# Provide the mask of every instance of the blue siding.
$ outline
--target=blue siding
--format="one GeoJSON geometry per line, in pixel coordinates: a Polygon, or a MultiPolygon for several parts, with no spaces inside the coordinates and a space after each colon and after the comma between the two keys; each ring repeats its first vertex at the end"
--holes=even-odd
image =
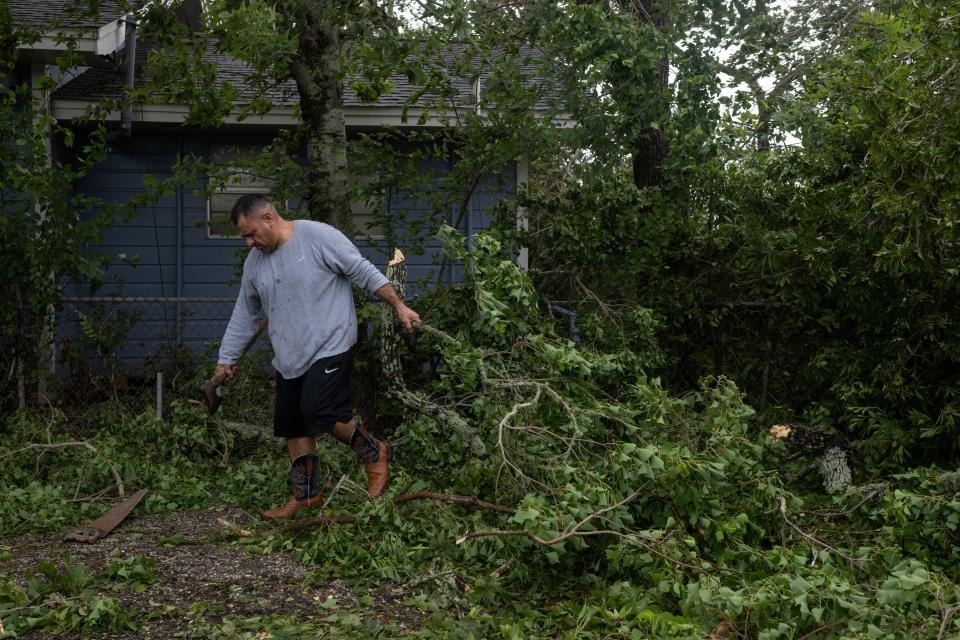
{"type": "MultiPolygon", "coordinates": [[[[90,249],[112,258],[97,296],[194,297],[224,298],[223,302],[133,302],[93,305],[80,302],[67,306],[59,321],[58,337],[77,340],[81,334],[76,312],[91,313],[97,305],[105,314],[135,313],[140,319],[130,331],[121,355],[136,370],[145,358],[156,357],[168,351],[177,333],[177,317],[181,317],[180,343],[197,352],[205,351],[210,341],[221,338],[238,289],[237,275],[246,251],[240,240],[206,238],[207,199],[194,193],[202,184],[190,185],[148,207],[141,208],[131,218],[106,231],[101,245],[90,249]],[[182,224],[177,228],[179,214],[182,224]]],[[[136,131],[129,147],[115,150],[102,164],[75,185],[76,191],[112,202],[123,202],[143,191],[143,175],[148,174],[160,179],[168,177],[179,153],[206,157],[210,143],[256,144],[258,140],[246,134],[229,139],[221,135],[206,137],[136,131]]],[[[492,206],[516,193],[516,166],[512,162],[495,175],[484,177],[469,201],[469,215],[460,224],[461,233],[477,233],[492,222],[492,206]]],[[[441,260],[440,244],[433,238],[425,244],[421,256],[410,251],[408,237],[403,229],[397,229],[397,244],[407,253],[409,280],[435,281],[441,260]]],[[[434,212],[426,189],[420,192],[391,194],[388,211],[409,221],[434,212]]],[[[360,241],[357,246],[377,267],[384,269],[393,249],[360,241]]],[[[451,166],[447,160],[422,161],[423,171],[436,174],[438,183],[451,166]]],[[[67,288],[68,296],[91,295],[87,283],[79,283],[67,288]]],[[[452,225],[460,208],[460,198],[455,198],[444,217],[452,225]]],[[[451,278],[460,279],[460,269],[453,268],[451,278]]]]}
{"type": "MultiPolygon", "coordinates": [[[[176,296],[176,196],[170,195],[161,198],[151,206],[139,209],[131,219],[124,221],[106,232],[102,244],[90,250],[108,255],[112,261],[104,274],[102,287],[97,291],[97,295],[140,296],[176,296]]],[[[123,203],[144,191],[143,176],[148,173],[159,179],[170,177],[171,168],[176,161],[177,146],[175,137],[134,137],[128,148],[117,148],[93,171],[75,183],[75,191],[113,203],[123,203]]],[[[78,294],[87,293],[88,286],[80,285],[67,292],[78,294]]]]}

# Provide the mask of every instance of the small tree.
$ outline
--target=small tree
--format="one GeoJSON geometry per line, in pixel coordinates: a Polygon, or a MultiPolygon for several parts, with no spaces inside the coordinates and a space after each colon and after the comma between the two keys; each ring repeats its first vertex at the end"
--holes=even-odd
{"type": "MultiPolygon", "coordinates": [[[[95,283],[102,277],[102,257],[89,251],[107,227],[160,195],[170,186],[159,183],[149,183],[141,194],[120,206],[73,191],[73,184],[109,155],[107,113],[118,105],[111,102],[90,110],[79,129],[57,121],[49,112],[50,98],[57,85],[55,79],[46,73],[30,78],[17,63],[20,48],[38,41],[43,33],[61,31],[56,23],[37,26],[15,25],[9,3],[0,4],[0,166],[3,170],[0,191],[0,287],[5,304],[0,305],[0,331],[2,383],[0,387],[0,405],[24,404],[29,401],[28,389],[37,382],[41,395],[54,364],[52,360],[55,317],[63,296],[63,283],[73,280],[95,283]],[[70,150],[70,162],[55,160],[51,150],[56,143],[70,150]]],[[[78,51],[78,36],[61,30],[62,51],[55,60],[55,67],[65,71],[83,63],[78,51]]],[[[83,15],[96,16],[96,6],[82,8],[83,15]]]]}

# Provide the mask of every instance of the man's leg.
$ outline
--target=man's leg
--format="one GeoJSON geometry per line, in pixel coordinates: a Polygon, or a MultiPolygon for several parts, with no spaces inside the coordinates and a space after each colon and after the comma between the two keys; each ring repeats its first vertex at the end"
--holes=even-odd
{"type": "Polygon", "coordinates": [[[320,489],[319,458],[316,454],[316,444],[313,435],[300,437],[288,438],[286,443],[291,462],[291,482],[293,489],[293,495],[288,502],[279,507],[262,512],[262,516],[269,519],[292,517],[300,509],[322,505],[324,501],[324,495],[320,489]]]}
{"type": "Polygon", "coordinates": [[[293,491],[291,498],[282,506],[262,512],[262,516],[269,519],[292,517],[299,509],[323,505],[324,497],[320,489],[319,459],[316,453],[316,445],[314,435],[309,435],[300,408],[302,396],[303,377],[291,380],[284,380],[278,373],[274,422],[274,434],[279,437],[285,437],[291,464],[290,480],[293,491]]]}
{"type": "Polygon", "coordinates": [[[286,444],[291,462],[304,455],[312,455],[316,454],[316,441],[314,436],[304,436],[300,437],[292,437],[286,439],[286,444]]]}
{"type": "Polygon", "coordinates": [[[357,419],[352,418],[346,422],[339,421],[335,423],[331,432],[337,440],[349,446],[360,456],[364,463],[367,475],[367,489],[370,499],[378,498],[386,488],[389,482],[389,461],[392,455],[392,450],[386,442],[377,439],[370,435],[357,419]]]}

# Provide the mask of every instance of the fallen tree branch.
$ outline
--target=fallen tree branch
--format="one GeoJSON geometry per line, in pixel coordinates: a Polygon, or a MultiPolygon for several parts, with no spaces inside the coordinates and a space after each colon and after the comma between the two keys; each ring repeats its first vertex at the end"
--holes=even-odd
{"type": "Polygon", "coordinates": [[[617,503],[590,514],[569,528],[563,533],[549,539],[541,538],[529,532],[520,530],[475,532],[459,537],[456,542],[459,545],[471,539],[492,536],[524,536],[544,546],[551,546],[562,542],[572,537],[584,537],[600,535],[612,535],[624,538],[637,538],[636,534],[628,534],[621,532],[609,530],[580,531],[580,528],[593,520],[606,513],[617,509],[627,504],[639,496],[646,487],[646,483],[628,496],[617,503]]]}
{"type": "Polygon", "coordinates": [[[425,499],[452,502],[476,508],[486,509],[502,513],[513,514],[516,510],[512,508],[484,501],[472,496],[439,493],[424,491],[419,491],[398,495],[391,501],[395,504],[415,500],[420,500],[425,499]]]}
{"type": "Polygon", "coordinates": [[[118,493],[118,497],[122,498],[125,497],[125,490],[122,478],[111,461],[101,454],[96,447],[85,441],[68,441],[46,444],[41,444],[33,443],[19,449],[10,452],[1,457],[1,460],[19,453],[33,449],[38,449],[44,451],[76,446],[85,448],[103,461],[107,466],[114,477],[118,493]]]}
{"type": "MultiPolygon", "coordinates": [[[[516,509],[481,500],[475,497],[455,494],[447,494],[425,491],[418,491],[397,495],[390,502],[395,505],[416,500],[435,500],[455,503],[470,507],[510,514],[514,513],[516,509]]],[[[349,524],[357,522],[357,517],[351,514],[336,514],[327,516],[316,516],[302,519],[277,527],[277,530],[283,532],[304,529],[315,525],[334,524],[349,524]]]]}
{"type": "Polygon", "coordinates": [[[232,522],[221,516],[217,518],[217,522],[226,529],[242,537],[250,537],[254,535],[252,531],[242,527],[232,522]]]}
{"type": "Polygon", "coordinates": [[[503,437],[505,428],[517,413],[524,409],[532,407],[539,401],[541,394],[540,388],[538,387],[533,398],[527,401],[522,401],[517,403],[506,413],[497,426],[497,447],[500,452],[503,464],[520,478],[533,482],[535,482],[520,470],[520,468],[511,460],[504,444],[503,437]]]}
{"type": "Polygon", "coordinates": [[[321,511],[327,508],[327,507],[334,497],[339,491],[340,489],[348,479],[346,474],[342,474],[340,478],[334,488],[327,496],[324,502],[321,506],[321,511]]]}
{"type": "Polygon", "coordinates": [[[867,489],[863,492],[867,495],[853,506],[841,512],[829,513],[822,513],[822,517],[826,520],[835,520],[847,517],[859,509],[863,505],[881,495],[885,492],[887,486],[886,483],[878,483],[880,484],[862,486],[857,488],[862,490],[867,489]]]}
{"type": "Polygon", "coordinates": [[[331,524],[347,524],[356,522],[357,518],[353,515],[346,514],[342,515],[316,516],[305,518],[279,526],[276,530],[282,532],[294,531],[309,528],[316,525],[331,524]]]}
{"type": "Polygon", "coordinates": [[[824,487],[828,493],[834,493],[847,488],[852,483],[852,474],[849,464],[849,443],[840,435],[819,427],[810,427],[787,423],[770,427],[769,434],[774,441],[784,441],[798,451],[797,455],[815,454],[819,456],[816,463],[821,475],[824,487]]]}
{"type": "MultiPolygon", "coordinates": [[[[471,451],[476,457],[485,457],[487,453],[485,445],[472,428],[456,413],[429,400],[425,395],[407,388],[403,379],[400,358],[400,345],[402,341],[402,330],[396,320],[391,309],[385,306],[381,319],[381,336],[380,345],[381,359],[385,377],[388,381],[387,393],[401,402],[412,410],[430,415],[448,427],[469,443],[471,451]]],[[[405,259],[401,251],[395,250],[394,258],[388,265],[386,275],[401,298],[404,296],[407,273],[405,259]]],[[[426,331],[425,325],[420,324],[417,329],[426,331]]]]}
{"type": "Polygon", "coordinates": [[[941,622],[938,634],[938,640],[942,640],[945,636],[945,634],[949,623],[955,614],[960,613],[960,604],[947,608],[942,605],[940,610],[941,622]]]}
{"type": "Polygon", "coordinates": [[[800,527],[790,520],[787,514],[786,500],[783,496],[779,496],[779,510],[783,519],[791,528],[805,539],[814,544],[834,553],[836,555],[845,559],[854,567],[865,572],[858,560],[845,554],[838,549],[827,543],[820,540],[812,535],[805,532],[800,527]]]}

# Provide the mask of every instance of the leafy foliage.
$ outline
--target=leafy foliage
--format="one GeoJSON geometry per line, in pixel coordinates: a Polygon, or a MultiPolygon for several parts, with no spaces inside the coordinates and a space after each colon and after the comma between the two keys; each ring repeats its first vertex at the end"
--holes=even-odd
{"type": "Polygon", "coordinates": [[[82,282],[95,289],[101,284],[106,257],[89,248],[96,245],[105,230],[174,190],[175,179],[157,180],[145,175],[139,190],[123,203],[76,192],[74,183],[88,174],[108,156],[117,140],[115,131],[108,131],[108,115],[132,96],[93,105],[75,122],[58,121],[50,112],[51,97],[59,83],[51,69],[68,70],[82,64],[78,31],[62,27],[61,21],[73,17],[90,18],[98,13],[99,2],[66,5],[64,14],[48,24],[32,26],[14,24],[8,3],[0,7],[0,38],[4,52],[0,60],[0,214],[0,286],[6,303],[0,311],[0,332],[4,345],[1,367],[17,375],[6,375],[0,388],[0,406],[8,409],[25,401],[26,389],[35,382],[49,383],[53,316],[61,301],[65,282],[82,282]],[[48,31],[56,33],[62,48],[50,65],[29,65],[17,60],[18,51],[34,44],[48,31]]]}
{"type": "Polygon", "coordinates": [[[824,8],[831,17],[830,54],[806,55],[792,74],[794,92],[767,105],[773,130],[802,141],[802,146],[747,152],[741,144],[750,133],[732,110],[716,128],[714,155],[698,155],[678,130],[670,166],[675,167],[672,192],[631,191],[623,166],[609,163],[557,183],[548,178],[528,191],[533,233],[529,235],[539,289],[553,299],[569,300],[587,318],[622,315],[638,303],[651,309],[663,322],[662,340],[669,364],[661,371],[674,389],[686,389],[703,375],[725,374],[737,380],[768,424],[788,419],[831,425],[857,443],[866,474],[886,473],[904,463],[947,462],[957,456],[955,308],[956,253],[954,192],[958,189],[952,147],[957,125],[955,90],[956,26],[946,7],[885,3],[875,11],[850,10],[841,22],[835,7],[824,8]]]}
{"type": "MultiPolygon", "coordinates": [[[[603,353],[562,339],[525,273],[514,266],[496,236],[480,235],[469,249],[448,229],[443,236],[449,251],[469,264],[469,280],[437,299],[420,342],[440,356],[437,374],[423,390],[465,416],[492,453],[487,459],[474,459],[467,444],[428,417],[406,416],[390,437],[399,444],[389,498],[407,490],[433,490],[470,495],[511,507],[511,514],[469,509],[453,504],[370,502],[346,490],[332,495],[331,508],[352,512],[362,524],[320,527],[295,534],[263,524],[240,543],[255,554],[289,550],[316,569],[315,581],[343,578],[359,586],[389,581],[406,586],[429,617],[418,634],[424,637],[636,637],[703,638],[723,622],[753,637],[930,637],[960,630],[955,614],[960,596],[950,578],[960,556],[960,513],[956,474],[929,469],[903,473],[832,496],[804,492],[804,462],[785,462],[785,452],[753,426],[754,413],[730,379],[705,379],[694,391],[675,397],[653,376],[643,352],[603,353]]],[[[284,496],[285,460],[271,447],[205,420],[198,406],[179,402],[169,423],[148,415],[116,417],[96,433],[97,448],[121,467],[128,483],[154,489],[145,506],[150,511],[199,506],[222,500],[254,509],[284,496]]],[[[39,416],[22,415],[10,423],[3,444],[11,470],[2,526],[39,529],[83,517],[83,508],[67,507],[63,495],[79,482],[85,493],[110,482],[111,475],[94,464],[42,464],[32,497],[15,493],[33,473],[37,461],[17,447],[35,431],[39,416]],[[43,503],[49,511],[25,518],[43,503]]],[[[151,568],[144,564],[109,567],[106,575],[149,590],[151,568]]],[[[352,477],[360,466],[342,448],[320,449],[326,466],[352,477]]],[[[328,621],[346,634],[367,634],[364,618],[345,613],[328,621]]],[[[52,433],[79,426],[61,422],[51,425],[52,433]]],[[[58,462],[69,462],[70,451],[57,452],[58,462]]],[[[293,621],[261,621],[281,628],[293,621]]]]}
{"type": "MultiPolygon", "coordinates": [[[[84,565],[69,564],[61,569],[50,562],[40,561],[36,576],[22,589],[7,578],[0,579],[0,613],[3,617],[4,626],[3,637],[16,637],[21,633],[36,629],[58,632],[120,632],[134,628],[128,613],[123,610],[118,599],[111,597],[101,597],[94,594],[90,587],[96,582],[111,579],[110,572],[103,576],[93,576],[84,565]]],[[[135,559],[126,564],[137,564],[141,559],[135,559]]]]}
{"type": "MultiPolygon", "coordinates": [[[[956,275],[957,3],[820,2],[808,19],[771,10],[763,3],[680,3],[661,25],[618,3],[434,4],[421,53],[387,36],[381,49],[360,37],[376,29],[366,6],[350,5],[349,35],[359,37],[354,88],[367,99],[388,88],[391,68],[418,79],[439,105],[451,96],[443,65],[490,78],[488,98],[462,117],[461,128],[424,139],[398,132],[356,139],[357,196],[428,184],[431,213],[423,223],[388,225],[388,239],[415,244],[436,229],[450,261],[462,263],[468,280],[417,301],[427,325],[406,357],[412,386],[462,416],[483,440],[490,457],[475,458],[468,443],[430,417],[407,415],[384,399],[377,407],[398,446],[390,498],[407,489],[472,495],[506,508],[494,512],[445,503],[367,501],[347,489],[334,492],[330,507],[355,514],[357,525],[321,526],[297,533],[263,524],[237,544],[250,553],[290,552],[315,569],[314,580],[344,579],[360,589],[386,580],[403,586],[428,616],[418,635],[448,638],[705,638],[718,629],[754,638],[941,638],[960,634],[958,477],[948,469],[956,457],[956,275]],[[811,484],[808,465],[766,437],[764,425],[787,418],[830,425],[853,441],[857,485],[827,497],[811,484]],[[533,161],[533,178],[520,203],[529,215],[530,231],[516,230],[517,208],[504,203],[499,233],[462,238],[439,220],[465,211],[480,176],[527,153],[533,161]],[[629,162],[639,136],[653,127],[669,138],[665,184],[638,191],[629,162]],[[437,33],[462,35],[467,43],[457,61],[438,55],[437,33]],[[515,22],[528,41],[551,53],[538,59],[500,35],[515,22]],[[551,302],[575,309],[580,344],[551,312],[551,302]],[[454,153],[461,162],[444,176],[416,170],[421,160],[446,160],[454,153]],[[520,246],[532,248],[532,278],[512,262],[520,246]],[[560,131],[546,125],[559,114],[576,115],[581,127],[560,131]],[[718,97],[721,71],[748,88],[718,97]],[[669,57],[677,69],[667,85],[658,84],[655,70],[669,57]],[[714,49],[736,40],[743,45],[722,65],[714,49]],[[551,104],[539,120],[529,107],[541,100],[551,104]],[[810,39],[792,52],[788,35],[810,39]],[[770,148],[793,137],[803,146],[770,148]],[[420,143],[411,153],[398,140],[420,143]],[[773,90],[759,87],[773,73],[773,90]]],[[[109,460],[131,486],[150,486],[147,511],[173,510],[225,501],[253,510],[285,495],[286,460],[258,434],[207,419],[198,406],[181,399],[168,422],[103,406],[83,418],[22,412],[7,419],[1,440],[0,531],[41,531],[92,516],[104,506],[95,496],[113,483],[109,460]],[[27,449],[44,431],[57,449],[27,449]],[[64,443],[88,437],[100,455],[64,443]]],[[[278,65],[257,90],[283,78],[296,47],[288,32],[273,39],[277,16],[266,4],[219,5],[216,26],[244,36],[223,43],[257,67],[278,65]]],[[[103,602],[104,624],[45,598],[55,589],[81,595],[93,579],[80,569],[51,574],[33,591],[5,583],[3,605],[27,607],[42,629],[106,630],[127,624],[103,602]]],[[[305,138],[284,134],[251,169],[276,172],[279,191],[296,193],[302,177],[295,157],[305,138]]],[[[231,94],[206,71],[191,95],[199,122],[218,121],[231,94]]],[[[263,628],[311,633],[311,625],[279,617],[259,620],[225,618],[209,635],[240,638],[263,628]]],[[[321,450],[330,488],[361,480],[354,459],[336,447],[321,450]]],[[[344,634],[370,638],[375,620],[353,612],[333,612],[325,622],[344,634]]],[[[108,568],[107,576],[149,590],[152,567],[142,563],[108,568]]],[[[233,388],[253,406],[269,392],[253,375],[233,388]]],[[[203,56],[196,47],[171,60],[170,73],[203,56]]]]}

